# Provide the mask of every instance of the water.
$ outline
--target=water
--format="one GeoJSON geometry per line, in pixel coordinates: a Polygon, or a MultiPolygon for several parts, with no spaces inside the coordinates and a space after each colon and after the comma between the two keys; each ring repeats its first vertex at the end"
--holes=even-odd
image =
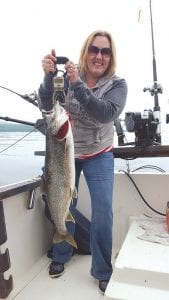
{"type": "Polygon", "coordinates": [[[41,169],[44,164],[44,156],[35,156],[33,152],[38,151],[45,150],[45,137],[41,133],[37,132],[33,132],[29,135],[25,136],[28,133],[22,132],[0,132],[0,186],[20,181],[25,180],[36,177],[42,174],[42,170],[41,169]],[[24,139],[20,140],[24,135],[24,139]],[[7,149],[12,144],[13,146],[7,149]],[[17,143],[15,142],[20,141],[17,143]],[[6,149],[5,151],[2,150],[6,149]]]}
{"type": "MultiPolygon", "coordinates": [[[[28,135],[24,132],[0,132],[0,186],[13,183],[32,178],[34,178],[42,174],[42,167],[44,164],[44,157],[34,155],[35,151],[45,151],[45,137],[39,132],[33,132],[28,135]],[[23,136],[25,136],[23,140],[23,136]],[[7,147],[12,146],[9,148],[7,147]]],[[[128,161],[128,166],[126,160],[120,159],[115,159],[115,171],[123,170],[127,171],[128,167],[132,171],[143,166],[150,165],[149,169],[145,167],[139,170],[141,172],[161,172],[161,169],[165,171],[165,172],[169,172],[169,158],[165,157],[159,158],[137,158],[137,159],[128,161]]],[[[166,139],[164,138],[164,144],[169,144],[168,137],[168,133],[166,133],[166,139]]],[[[117,139],[115,139],[115,144],[117,144],[117,139]]]]}

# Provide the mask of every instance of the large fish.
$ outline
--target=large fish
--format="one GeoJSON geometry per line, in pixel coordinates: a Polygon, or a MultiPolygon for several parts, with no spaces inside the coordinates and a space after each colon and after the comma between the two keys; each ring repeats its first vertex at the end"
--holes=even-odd
{"type": "Polygon", "coordinates": [[[48,200],[48,204],[51,217],[56,229],[54,235],[53,242],[58,243],[65,240],[76,248],[76,243],[72,236],[68,233],[66,226],[66,221],[75,222],[69,211],[69,207],[76,191],[75,188],[75,175],[74,152],[74,145],[71,124],[69,117],[66,111],[59,103],[57,100],[55,104],[51,111],[42,111],[42,115],[45,121],[46,127],[46,145],[45,168],[45,186],[48,200]]]}

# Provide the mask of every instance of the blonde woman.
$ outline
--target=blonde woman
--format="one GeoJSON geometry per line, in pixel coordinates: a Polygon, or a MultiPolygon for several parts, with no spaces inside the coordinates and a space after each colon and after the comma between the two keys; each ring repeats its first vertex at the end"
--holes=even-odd
{"type": "MultiPolygon", "coordinates": [[[[115,74],[116,70],[116,51],[114,42],[110,33],[105,31],[98,30],[90,34],[85,41],[81,50],[78,66],[71,61],[67,61],[65,65],[65,69],[67,73],[65,79],[66,103],[66,108],[70,114],[73,121],[73,131],[75,150],[76,184],[77,190],[81,172],[82,170],[90,192],[92,213],[91,217],[90,247],[92,258],[91,269],[90,271],[92,276],[99,281],[99,288],[103,293],[106,288],[112,272],[112,265],[111,261],[112,251],[112,234],[113,218],[112,205],[114,174],[113,139],[113,124],[115,119],[120,115],[124,108],[127,96],[127,85],[124,79],[120,78],[115,74]]],[[[39,104],[40,109],[50,110],[52,107],[52,98],[53,90],[52,79],[57,67],[57,59],[54,49],[51,53],[45,56],[42,61],[42,66],[45,74],[44,80],[39,89],[39,95],[40,99],[39,104]]],[[[49,268],[49,275],[52,277],[58,277],[64,272],[64,264],[71,258],[73,250],[72,246],[65,241],[58,244],[53,244],[53,250],[52,261],[49,268]]],[[[73,234],[75,229],[75,225],[68,221],[67,228],[73,234]]],[[[76,206],[76,200],[72,205],[76,206]]]]}

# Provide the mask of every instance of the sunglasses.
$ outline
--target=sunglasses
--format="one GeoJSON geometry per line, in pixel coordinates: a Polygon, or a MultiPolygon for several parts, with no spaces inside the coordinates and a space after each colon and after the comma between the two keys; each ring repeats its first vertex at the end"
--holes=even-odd
{"type": "Polygon", "coordinates": [[[102,56],[107,58],[111,56],[112,55],[112,51],[111,48],[105,48],[107,47],[103,48],[98,48],[97,46],[91,45],[88,47],[88,53],[91,55],[95,56],[99,54],[100,52],[102,56]]]}

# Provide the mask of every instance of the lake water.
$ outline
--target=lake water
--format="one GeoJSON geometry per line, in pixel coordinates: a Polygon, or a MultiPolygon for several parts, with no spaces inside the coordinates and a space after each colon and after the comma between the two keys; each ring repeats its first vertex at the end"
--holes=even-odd
{"type": "MultiPolygon", "coordinates": [[[[38,132],[33,132],[29,134],[24,132],[0,132],[0,186],[36,177],[42,174],[42,167],[44,164],[44,157],[34,155],[35,151],[45,151],[45,136],[38,132]]],[[[165,172],[169,172],[169,157],[165,158],[138,158],[134,160],[127,161],[122,159],[115,159],[115,170],[127,170],[129,166],[131,172],[138,168],[141,168],[139,172],[161,172],[160,168],[164,170],[165,172]],[[148,165],[151,167],[144,167],[148,165]]],[[[166,132],[166,137],[163,144],[169,144],[168,139],[169,134],[166,132]]]]}
{"type": "Polygon", "coordinates": [[[35,156],[33,152],[38,151],[45,150],[45,137],[41,133],[37,132],[33,132],[26,136],[24,136],[28,133],[22,132],[0,132],[0,186],[20,181],[25,180],[36,177],[42,174],[42,170],[41,169],[44,164],[44,157],[40,156],[35,156]],[[9,148],[7,147],[12,146],[9,148]]]}

